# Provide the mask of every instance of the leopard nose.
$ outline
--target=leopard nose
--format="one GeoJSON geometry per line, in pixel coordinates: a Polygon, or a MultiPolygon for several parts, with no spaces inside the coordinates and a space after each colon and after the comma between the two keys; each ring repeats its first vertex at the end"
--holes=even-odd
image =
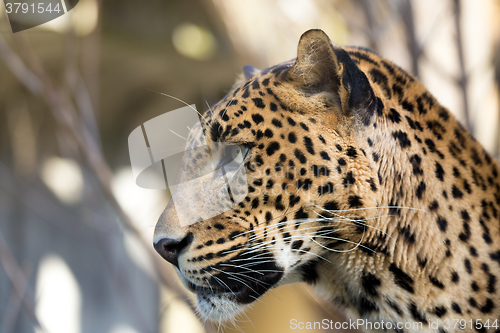
{"type": "Polygon", "coordinates": [[[155,250],[166,260],[177,267],[179,267],[178,258],[184,249],[185,250],[192,242],[194,237],[192,233],[190,232],[182,239],[163,238],[156,242],[154,245],[155,250]]]}

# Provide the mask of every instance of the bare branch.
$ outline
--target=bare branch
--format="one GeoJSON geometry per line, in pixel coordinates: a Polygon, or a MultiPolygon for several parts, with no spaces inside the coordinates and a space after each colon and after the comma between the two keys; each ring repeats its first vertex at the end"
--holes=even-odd
{"type": "MultiPolygon", "coordinates": [[[[500,97],[500,39],[498,39],[495,46],[494,51],[493,65],[495,73],[495,81],[497,90],[498,92],[496,95],[500,97]]],[[[499,115],[498,117],[496,131],[494,147],[495,147],[494,154],[497,159],[500,155],[500,108],[498,111],[499,115]]]]}
{"type": "Polygon", "coordinates": [[[465,69],[465,64],[463,48],[462,34],[461,19],[461,7],[460,0],[452,0],[455,14],[454,19],[456,33],[455,40],[459,62],[460,72],[457,82],[461,91],[463,108],[464,116],[466,124],[465,124],[468,129],[470,133],[474,134],[474,127],[470,117],[468,95],[468,75],[465,69]]]}
{"type": "Polygon", "coordinates": [[[373,6],[375,2],[368,0],[358,0],[363,11],[363,13],[366,19],[368,29],[365,31],[368,36],[369,40],[369,47],[378,53],[380,51],[379,46],[376,25],[376,19],[373,12],[373,6]]]}
{"type": "Polygon", "coordinates": [[[29,282],[28,280],[14,258],[1,232],[0,234],[0,263],[9,279],[18,298],[22,304],[26,312],[36,326],[40,328],[45,332],[46,332],[36,316],[34,298],[33,294],[29,288],[29,282]]]}
{"type": "MultiPolygon", "coordinates": [[[[29,285],[24,285],[24,292],[22,297],[20,299],[15,291],[16,290],[12,290],[11,297],[8,303],[9,305],[2,321],[1,320],[2,326],[0,329],[0,332],[9,333],[13,332],[18,317],[22,309],[22,299],[23,298],[26,297],[26,291],[29,285]]],[[[26,277],[26,283],[29,279],[29,274],[27,273],[25,268],[24,273],[26,277]]]]}
{"type": "MultiPolygon", "coordinates": [[[[71,98],[66,91],[53,82],[41,67],[36,74],[14,53],[0,34],[0,56],[14,74],[31,92],[45,100],[63,136],[68,140],[74,140],[84,160],[98,181],[98,185],[105,196],[118,215],[123,226],[135,236],[146,250],[153,264],[157,280],[164,285],[179,299],[185,302],[203,323],[186,291],[175,282],[171,269],[164,269],[164,263],[154,251],[151,245],[140,236],[140,232],[120,206],[112,191],[111,184],[111,177],[112,173],[103,156],[98,139],[90,128],[88,123],[78,121],[77,115],[87,112],[92,112],[92,110],[81,111],[73,103],[71,98]]],[[[30,61],[39,62],[35,54],[29,49],[30,54],[26,58],[30,61]]],[[[204,326],[206,332],[212,332],[212,326],[208,322],[204,326]]],[[[80,108],[89,106],[80,104],[80,108]]],[[[75,90],[75,94],[82,93],[75,90]]]]}
{"type": "Polygon", "coordinates": [[[419,45],[416,35],[415,28],[413,7],[411,1],[412,0],[403,0],[401,4],[399,9],[403,24],[405,28],[406,36],[407,49],[411,58],[411,64],[412,72],[418,79],[419,75],[419,62],[423,49],[419,45]]]}
{"type": "Polygon", "coordinates": [[[7,66],[18,79],[21,82],[35,95],[39,95],[42,90],[42,81],[27,68],[22,60],[13,52],[9,46],[0,34],[0,56],[3,60],[7,66]]]}

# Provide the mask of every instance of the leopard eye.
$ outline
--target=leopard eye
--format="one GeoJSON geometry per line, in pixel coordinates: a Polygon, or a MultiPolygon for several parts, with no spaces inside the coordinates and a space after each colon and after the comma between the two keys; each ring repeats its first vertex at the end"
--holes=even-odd
{"type": "Polygon", "coordinates": [[[232,145],[226,148],[226,156],[229,157],[229,163],[234,163],[239,164],[243,163],[244,160],[247,154],[248,154],[249,148],[248,148],[244,146],[236,145],[232,145]]]}
{"type": "Polygon", "coordinates": [[[230,152],[231,160],[237,163],[241,163],[243,160],[242,150],[241,147],[237,146],[233,146],[230,148],[232,148],[230,152]]]}
{"type": "Polygon", "coordinates": [[[225,166],[230,166],[239,167],[243,162],[245,158],[248,153],[249,149],[248,147],[232,144],[224,149],[217,168],[225,166]]]}

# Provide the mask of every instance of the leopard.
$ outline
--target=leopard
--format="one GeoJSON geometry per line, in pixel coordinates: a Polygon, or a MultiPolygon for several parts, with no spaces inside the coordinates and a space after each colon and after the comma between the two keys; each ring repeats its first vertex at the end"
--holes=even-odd
{"type": "MultiPolygon", "coordinates": [[[[202,316],[214,322],[233,320],[267,292],[282,285],[306,282],[326,301],[344,309],[349,318],[385,323],[383,328],[365,327],[366,332],[500,332],[500,187],[499,164],[456,118],[448,109],[441,105],[419,80],[389,60],[366,48],[335,45],[322,30],[315,29],[304,32],[298,43],[296,58],[262,70],[249,65],[244,67],[242,78],[221,101],[204,111],[197,128],[192,128],[186,145],[205,139],[208,144],[225,142],[234,144],[244,156],[245,197],[221,213],[186,226],[180,224],[171,199],[155,226],[153,244],[158,253],[174,266],[184,286],[195,294],[197,307],[202,316]]],[[[206,209],[215,189],[197,189],[206,202],[192,204],[196,210],[206,209]]],[[[191,165],[206,163],[206,158],[190,158],[191,165]]]]}

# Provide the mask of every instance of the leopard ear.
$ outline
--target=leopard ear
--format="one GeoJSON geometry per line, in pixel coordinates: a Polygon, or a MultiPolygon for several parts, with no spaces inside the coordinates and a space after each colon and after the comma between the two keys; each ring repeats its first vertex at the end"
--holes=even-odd
{"type": "Polygon", "coordinates": [[[260,70],[255,67],[251,65],[245,65],[243,68],[243,73],[246,80],[248,80],[259,73],[260,73],[260,70]]]}
{"type": "Polygon", "coordinates": [[[288,73],[289,78],[308,94],[314,94],[322,92],[330,92],[336,94],[341,103],[343,113],[358,115],[365,125],[368,123],[376,108],[376,102],[374,93],[366,76],[357,66],[346,51],[332,43],[328,37],[322,30],[316,29],[305,32],[299,41],[296,61],[288,73]]]}

